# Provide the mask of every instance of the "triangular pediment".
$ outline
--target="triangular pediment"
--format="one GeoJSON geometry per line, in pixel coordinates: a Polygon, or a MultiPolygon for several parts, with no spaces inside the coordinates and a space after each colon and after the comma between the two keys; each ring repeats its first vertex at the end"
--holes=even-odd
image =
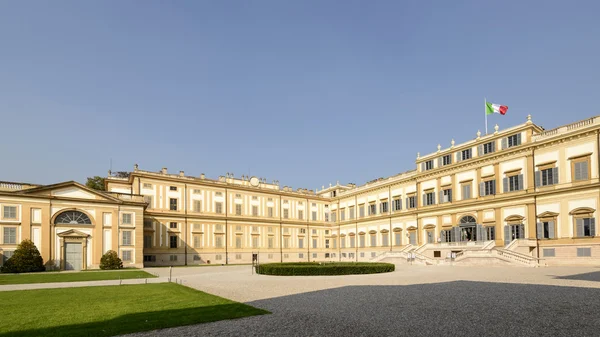
{"type": "Polygon", "coordinates": [[[71,229],[61,233],[57,234],[58,237],[69,238],[86,238],[90,236],[90,235],[74,229],[71,229]]]}
{"type": "Polygon", "coordinates": [[[86,186],[73,181],[65,182],[56,184],[43,186],[24,191],[21,193],[35,195],[42,195],[62,198],[109,201],[118,201],[118,199],[101,191],[97,191],[86,186]]]}

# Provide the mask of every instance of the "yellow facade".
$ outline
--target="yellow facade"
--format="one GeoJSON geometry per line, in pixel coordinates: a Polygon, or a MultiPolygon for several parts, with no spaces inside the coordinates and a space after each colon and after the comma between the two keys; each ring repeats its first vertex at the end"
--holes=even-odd
{"type": "MultiPolygon", "coordinates": [[[[600,240],[596,226],[599,191],[599,139],[600,121],[597,117],[545,131],[528,118],[523,124],[487,135],[478,134],[470,141],[445,148],[423,156],[417,155],[416,169],[390,177],[374,180],[361,186],[337,184],[317,191],[290,188],[255,177],[235,177],[229,173],[216,179],[168,173],[166,167],[157,172],[143,171],[137,167],[126,177],[107,176],[105,183],[106,190],[93,200],[81,198],[61,199],[29,196],[37,189],[0,192],[0,204],[13,202],[21,206],[19,220],[0,219],[0,226],[18,226],[18,239],[33,237],[32,227],[41,234],[41,250],[45,258],[60,259],[60,238],[52,219],[60,210],[58,203],[73,210],[94,209],[92,226],[68,227],[80,231],[87,229],[92,239],[89,268],[97,267],[99,257],[107,248],[128,249],[111,243],[120,242],[119,208],[126,208],[135,214],[134,266],[250,263],[253,254],[258,254],[260,262],[297,261],[365,261],[391,257],[412,258],[432,264],[489,257],[503,263],[538,264],[594,264],[600,256],[600,240]],[[30,220],[31,208],[41,207],[41,219],[30,220]],[[99,203],[100,195],[117,196],[115,201],[99,203]],[[112,223],[101,223],[100,214],[109,213],[112,223]]],[[[14,245],[0,244],[2,250],[14,249],[14,245]]],[[[47,192],[56,188],[44,187],[47,192]]]]}

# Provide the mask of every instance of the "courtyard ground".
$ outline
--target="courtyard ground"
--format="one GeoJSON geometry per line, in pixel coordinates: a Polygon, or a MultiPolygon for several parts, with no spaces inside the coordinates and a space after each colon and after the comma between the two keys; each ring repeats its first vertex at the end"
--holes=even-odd
{"type": "Polygon", "coordinates": [[[53,283],[66,282],[98,281],[103,280],[145,279],[148,278],[155,278],[156,276],[142,270],[114,270],[106,271],[90,270],[90,271],[68,272],[70,271],[54,272],[44,272],[20,274],[0,274],[0,285],[17,284],[53,283]]]}
{"type": "MultiPolygon", "coordinates": [[[[554,267],[532,268],[506,267],[415,266],[399,264],[395,272],[383,274],[340,276],[284,277],[252,274],[251,266],[187,268],[173,268],[173,277],[183,280],[183,284],[210,293],[246,303],[273,312],[268,315],[140,333],[131,336],[418,336],[596,336],[600,330],[600,269],[595,267],[554,267]]],[[[168,269],[157,269],[150,270],[162,276],[168,269]]]]}

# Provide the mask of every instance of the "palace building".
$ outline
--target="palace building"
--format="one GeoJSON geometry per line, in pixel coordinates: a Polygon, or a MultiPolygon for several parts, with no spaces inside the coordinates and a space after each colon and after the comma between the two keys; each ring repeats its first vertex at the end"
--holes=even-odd
{"type": "Polygon", "coordinates": [[[132,172],[115,176],[110,173],[105,180],[105,191],[96,191],[73,181],[45,186],[0,182],[0,253],[6,261],[22,239],[32,239],[51,269],[97,269],[103,252],[116,250],[127,267],[178,265],[250,263],[256,253],[260,262],[313,261],[352,261],[407,260],[425,264],[463,263],[468,264],[489,263],[524,265],[592,264],[600,261],[600,241],[595,224],[600,194],[599,166],[600,144],[600,119],[595,117],[547,131],[536,125],[528,117],[525,123],[486,135],[477,134],[473,140],[445,148],[438,145],[437,151],[416,158],[416,169],[393,176],[374,180],[361,186],[336,184],[319,190],[295,189],[259,178],[227,174],[216,179],[168,172],[166,167],[159,171],[144,171],[135,166],[132,172]]]}

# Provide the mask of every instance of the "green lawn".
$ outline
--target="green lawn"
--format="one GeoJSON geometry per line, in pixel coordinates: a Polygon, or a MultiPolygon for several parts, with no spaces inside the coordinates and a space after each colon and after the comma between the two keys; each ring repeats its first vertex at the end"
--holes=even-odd
{"type": "Polygon", "coordinates": [[[0,285],[13,284],[43,283],[60,282],[96,281],[101,280],[115,280],[124,279],[147,278],[154,278],[155,276],[144,271],[140,270],[119,270],[117,271],[93,271],[71,272],[46,272],[27,274],[0,274],[0,285]]]}
{"type": "Polygon", "coordinates": [[[2,310],[2,320],[0,320],[0,336],[108,336],[185,325],[265,314],[269,312],[212,295],[173,283],[70,288],[31,290],[0,292],[0,302],[3,308],[11,310],[2,310]]]}

